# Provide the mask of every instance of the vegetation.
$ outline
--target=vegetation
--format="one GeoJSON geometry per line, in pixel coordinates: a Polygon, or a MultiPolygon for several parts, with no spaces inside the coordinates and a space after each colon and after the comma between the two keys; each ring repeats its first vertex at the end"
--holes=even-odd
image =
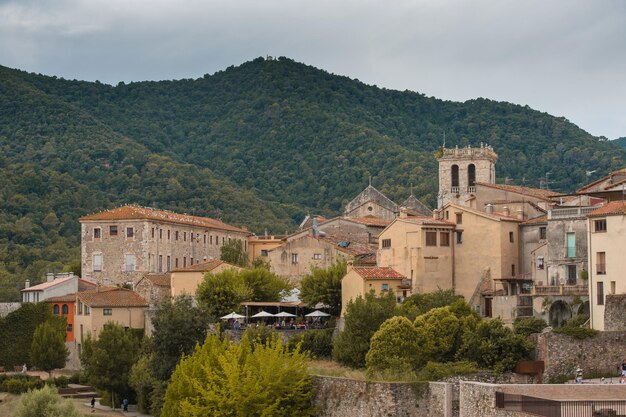
{"type": "Polygon", "coordinates": [[[438,381],[452,376],[472,374],[480,371],[474,362],[464,361],[441,363],[429,361],[416,375],[416,379],[420,381],[438,381]]]}
{"type": "Polygon", "coordinates": [[[25,364],[30,364],[30,351],[29,347],[33,345],[33,336],[37,327],[52,318],[52,314],[50,306],[46,303],[25,303],[17,310],[9,314],[5,318],[0,317],[0,365],[10,370],[13,366],[25,364]],[[18,349],[15,346],[22,347],[18,349]]]}
{"type": "Polygon", "coordinates": [[[410,183],[416,183],[415,194],[434,206],[437,189],[437,164],[432,154],[439,148],[444,131],[448,147],[490,143],[499,154],[498,177],[537,187],[548,170],[553,189],[566,192],[624,165],[626,152],[617,144],[592,136],[566,120],[521,106],[479,98],[460,103],[434,99],[415,92],[380,89],[283,58],[276,60],[259,59],[193,80],[123,83],[116,86],[49,77],[0,67],[0,295],[0,300],[17,300],[25,278],[42,277],[45,272],[78,267],[80,231],[77,219],[83,215],[128,202],[219,218],[237,225],[244,223],[257,232],[291,230],[309,209],[326,216],[339,214],[344,203],[363,188],[371,174],[376,187],[397,202],[408,196],[410,183]],[[587,169],[598,170],[591,178],[585,176],[587,169]]]}
{"type": "Polygon", "coordinates": [[[300,284],[300,296],[301,300],[310,305],[314,305],[322,303],[331,307],[331,313],[338,316],[341,311],[342,296],[341,291],[341,282],[347,271],[347,266],[345,261],[341,261],[325,269],[321,268],[313,268],[311,272],[303,278],[300,284]]]}
{"type": "Polygon", "coordinates": [[[234,239],[224,244],[220,249],[220,259],[226,262],[243,267],[246,267],[248,264],[248,256],[244,248],[243,241],[238,239],[234,239]]]}
{"type": "Polygon", "coordinates": [[[40,389],[45,383],[38,377],[33,377],[28,375],[18,374],[9,375],[5,374],[4,375],[0,374],[0,392],[7,392],[13,394],[20,394],[35,389],[40,389]]]}
{"type": "Polygon", "coordinates": [[[31,391],[25,394],[21,397],[14,415],[14,417],[81,417],[81,414],[70,400],[62,399],[55,388],[45,385],[40,389],[31,391]]]}
{"type": "Polygon", "coordinates": [[[51,371],[65,366],[69,354],[69,350],[65,344],[66,334],[66,320],[62,317],[54,317],[39,325],[36,329],[33,336],[33,341],[31,346],[30,355],[32,365],[44,371],[48,372],[51,378],[51,371]]]}
{"type": "Polygon", "coordinates": [[[315,415],[311,402],[312,389],[305,356],[297,349],[291,352],[283,345],[282,340],[273,338],[262,344],[257,342],[251,343],[246,335],[240,344],[232,343],[227,340],[222,340],[216,335],[209,335],[203,345],[190,356],[183,359],[174,372],[166,393],[162,416],[167,417],[211,415],[212,416],[311,416],[315,415]]]}
{"type": "Polygon", "coordinates": [[[140,347],[139,341],[133,332],[127,331],[119,324],[108,322],[98,336],[97,340],[93,340],[90,335],[84,341],[80,358],[86,378],[90,384],[109,393],[112,404],[119,404],[120,398],[133,398],[132,391],[129,385],[129,373],[134,363],[138,360],[140,347]]]}
{"type": "Polygon", "coordinates": [[[319,359],[332,357],[334,328],[329,328],[327,329],[322,329],[308,330],[289,340],[288,347],[293,350],[299,347],[302,351],[308,353],[311,357],[319,359]]]}
{"type": "Polygon", "coordinates": [[[596,335],[598,331],[590,328],[585,325],[589,319],[589,316],[585,315],[575,315],[564,323],[562,327],[552,329],[554,333],[564,334],[580,340],[591,338],[596,335]]]}
{"type": "Polygon", "coordinates": [[[435,308],[448,306],[460,300],[464,300],[462,295],[456,295],[453,289],[444,290],[438,289],[439,290],[429,293],[423,293],[413,294],[404,301],[401,307],[402,314],[412,319],[435,308]]]}
{"type": "Polygon", "coordinates": [[[348,304],[344,318],[345,323],[344,330],[338,334],[334,342],[333,351],[333,358],[341,364],[355,368],[364,367],[366,363],[365,359],[370,347],[371,338],[386,320],[396,315],[396,302],[394,294],[390,293],[378,297],[371,292],[363,297],[359,296],[348,304]]]}
{"type": "Polygon", "coordinates": [[[545,320],[541,318],[531,317],[526,318],[518,318],[514,321],[513,325],[513,329],[516,334],[520,334],[525,336],[529,336],[535,333],[539,333],[548,326],[545,320]]]}

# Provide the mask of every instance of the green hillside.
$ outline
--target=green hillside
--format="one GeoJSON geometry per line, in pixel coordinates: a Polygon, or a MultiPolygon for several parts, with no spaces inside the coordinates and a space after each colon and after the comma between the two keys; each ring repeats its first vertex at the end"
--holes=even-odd
{"type": "Polygon", "coordinates": [[[626,137],[622,137],[618,138],[613,141],[612,142],[617,145],[621,147],[626,149],[626,137]]]}
{"type": "Polygon", "coordinates": [[[370,174],[376,187],[398,202],[407,197],[411,182],[417,195],[433,206],[437,190],[437,168],[433,153],[441,143],[445,130],[447,146],[489,143],[499,153],[497,176],[535,187],[548,171],[552,189],[570,191],[586,182],[585,171],[593,168],[598,176],[626,164],[626,152],[613,143],[600,141],[568,121],[521,106],[481,99],[458,103],[439,100],[416,93],[382,89],[285,59],[267,61],[261,58],[199,79],[110,85],[59,79],[0,67],[0,181],[2,188],[0,210],[0,282],[32,280],[47,269],[57,269],[77,258],[79,238],[78,216],[128,202],[221,218],[229,223],[246,225],[255,231],[283,231],[294,226],[307,210],[327,215],[337,215],[344,204],[364,187],[370,174]]]}

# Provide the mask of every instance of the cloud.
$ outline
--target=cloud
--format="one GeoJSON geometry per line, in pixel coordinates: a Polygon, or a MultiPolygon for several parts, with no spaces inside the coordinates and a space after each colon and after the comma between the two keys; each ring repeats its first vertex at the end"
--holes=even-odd
{"type": "Polygon", "coordinates": [[[0,1],[0,64],[53,75],[114,83],[121,81],[199,77],[265,54],[287,56],[318,67],[383,87],[413,90],[446,99],[459,100],[484,97],[524,104],[571,120],[594,134],[614,137],[626,135],[626,120],[622,102],[626,92],[626,55],[622,52],[626,39],[626,2],[612,1],[555,0],[548,2],[541,0],[437,0],[358,1],[248,0],[213,1],[207,0],[158,1],[81,0],[40,1],[29,0],[0,1]]]}

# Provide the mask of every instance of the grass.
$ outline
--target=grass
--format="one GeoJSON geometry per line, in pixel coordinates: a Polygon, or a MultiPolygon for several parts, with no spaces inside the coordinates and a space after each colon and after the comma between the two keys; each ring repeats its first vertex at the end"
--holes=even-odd
{"type": "MultiPolygon", "coordinates": [[[[19,399],[19,396],[8,394],[4,400],[0,404],[0,417],[12,417],[14,411],[17,406],[17,403],[19,399]]],[[[5,393],[0,393],[1,396],[5,393]]]]}
{"type": "MultiPolygon", "coordinates": [[[[89,399],[73,399],[71,400],[79,411],[85,416],[98,417],[120,417],[121,415],[119,411],[115,412],[109,411],[95,410],[92,414],[90,409],[84,405],[89,401],[89,399]]],[[[20,396],[8,394],[6,398],[0,404],[0,417],[13,417],[16,408],[19,401],[20,396]]]]}
{"type": "Polygon", "coordinates": [[[309,372],[313,375],[340,377],[358,380],[368,380],[365,369],[354,369],[343,366],[338,363],[331,360],[311,360],[309,366],[309,372]]]}

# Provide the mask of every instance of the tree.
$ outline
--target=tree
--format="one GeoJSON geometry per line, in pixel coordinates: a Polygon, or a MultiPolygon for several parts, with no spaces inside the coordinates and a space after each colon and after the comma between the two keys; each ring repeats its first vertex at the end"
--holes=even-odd
{"type": "Polygon", "coordinates": [[[425,313],[434,308],[443,307],[450,305],[460,300],[464,300],[463,296],[455,294],[454,289],[449,289],[445,290],[439,289],[431,293],[415,294],[406,299],[401,306],[401,310],[402,314],[412,319],[420,315],[425,313]]]}
{"type": "Polygon", "coordinates": [[[277,275],[264,268],[252,269],[243,270],[239,272],[243,279],[243,282],[251,289],[253,293],[250,301],[279,301],[291,291],[294,286],[288,279],[277,275]]]}
{"type": "Polygon", "coordinates": [[[371,338],[370,348],[366,356],[366,365],[369,374],[390,372],[396,375],[407,375],[412,374],[427,362],[427,353],[433,351],[432,341],[428,339],[425,330],[414,327],[410,320],[404,317],[396,316],[385,321],[371,338]]]}
{"type": "Polygon", "coordinates": [[[239,239],[232,239],[227,243],[222,246],[220,250],[220,259],[223,261],[228,262],[232,264],[244,267],[248,266],[248,257],[246,252],[244,249],[243,241],[239,239]]]}
{"type": "Polygon", "coordinates": [[[279,417],[296,416],[315,416],[311,401],[312,391],[311,378],[308,374],[306,357],[297,349],[291,352],[284,346],[281,339],[271,338],[265,344],[249,342],[249,337],[245,334],[240,344],[222,340],[216,335],[210,334],[203,345],[190,356],[184,358],[176,368],[166,392],[161,417],[174,417],[211,416],[220,417],[275,416],[279,417]]]}
{"type": "Polygon", "coordinates": [[[110,392],[112,405],[116,404],[116,397],[118,401],[121,396],[130,394],[129,380],[128,376],[131,368],[139,356],[139,342],[133,333],[124,329],[121,325],[109,321],[100,333],[97,340],[93,340],[90,334],[84,342],[80,358],[86,376],[89,382],[96,387],[110,392]]]}
{"type": "Polygon", "coordinates": [[[541,318],[531,317],[525,318],[518,318],[514,321],[513,325],[513,329],[516,334],[520,334],[525,336],[529,336],[532,334],[541,332],[544,328],[548,326],[545,320],[541,318]]]}
{"type": "Polygon", "coordinates": [[[22,395],[15,412],[14,417],[81,417],[82,415],[75,407],[71,401],[62,398],[54,387],[45,384],[41,389],[30,391],[22,395]]]}
{"type": "Polygon", "coordinates": [[[161,380],[168,380],[181,357],[192,353],[196,344],[201,343],[206,337],[210,319],[203,309],[194,305],[192,297],[188,296],[180,296],[173,301],[167,299],[158,306],[153,318],[152,346],[153,358],[151,368],[155,377],[161,380]]]}
{"type": "Polygon", "coordinates": [[[370,348],[370,340],[383,322],[396,314],[396,300],[394,294],[390,292],[377,298],[373,292],[369,292],[363,297],[359,296],[348,304],[344,318],[345,325],[343,331],[335,338],[333,349],[333,359],[345,365],[356,368],[365,367],[365,357],[370,348]]]}
{"type": "Polygon", "coordinates": [[[47,372],[51,375],[51,370],[65,367],[69,351],[65,343],[66,333],[66,322],[64,318],[60,317],[53,317],[37,327],[34,333],[30,353],[31,363],[36,367],[47,372]]]}
{"type": "Polygon", "coordinates": [[[233,269],[228,269],[216,274],[206,273],[201,284],[197,287],[196,296],[198,302],[206,311],[213,320],[217,320],[220,317],[229,313],[240,309],[240,303],[253,297],[253,290],[245,283],[241,274],[233,269]]]}
{"type": "Polygon", "coordinates": [[[302,280],[300,286],[300,298],[310,305],[321,303],[331,306],[331,312],[337,316],[341,310],[342,294],[341,283],[343,278],[347,272],[346,261],[340,261],[326,269],[318,268],[313,268],[310,274],[306,275],[302,280]]]}
{"type": "Polygon", "coordinates": [[[419,316],[415,319],[414,325],[416,329],[421,331],[429,341],[428,349],[423,349],[427,356],[427,360],[438,362],[445,362],[453,359],[456,352],[459,346],[462,333],[461,323],[459,319],[451,312],[449,307],[441,307],[432,309],[426,313],[419,316]]]}

